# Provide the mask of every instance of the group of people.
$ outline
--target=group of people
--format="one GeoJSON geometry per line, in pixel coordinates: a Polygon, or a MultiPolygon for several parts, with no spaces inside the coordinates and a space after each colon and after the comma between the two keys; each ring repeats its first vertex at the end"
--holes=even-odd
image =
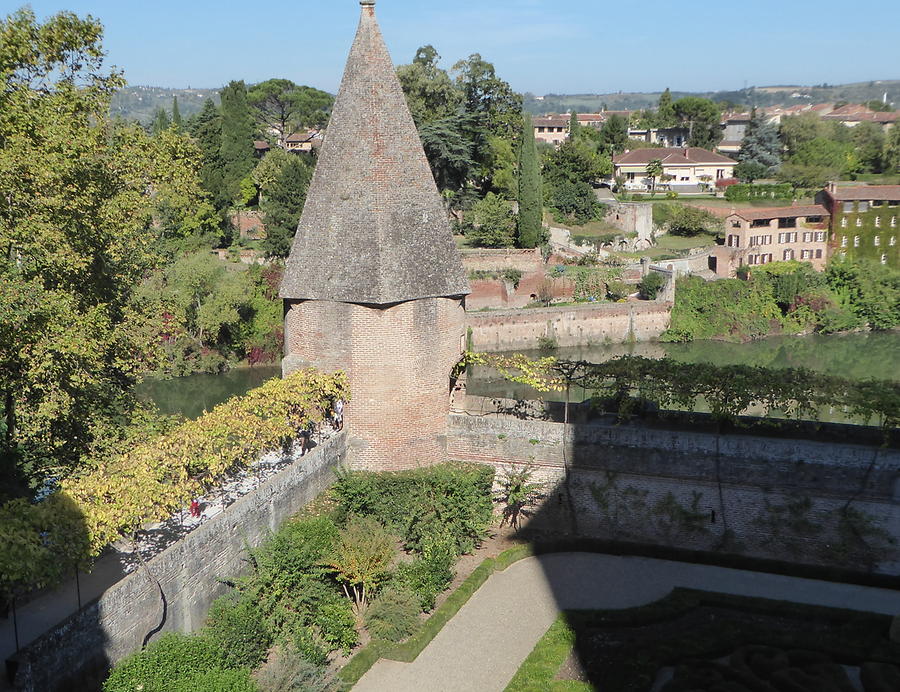
{"type": "MultiPolygon", "coordinates": [[[[296,426],[296,437],[299,439],[301,447],[301,458],[309,450],[311,437],[314,425],[312,419],[307,418],[305,424],[298,419],[296,426]]],[[[344,405],[343,400],[339,399],[334,402],[332,417],[334,428],[338,432],[342,430],[343,424],[343,411],[344,405]]]]}

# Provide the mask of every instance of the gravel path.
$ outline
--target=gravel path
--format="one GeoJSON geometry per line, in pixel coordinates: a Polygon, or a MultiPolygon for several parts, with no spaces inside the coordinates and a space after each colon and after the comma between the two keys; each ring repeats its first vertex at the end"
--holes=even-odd
{"type": "Polygon", "coordinates": [[[621,557],[582,553],[562,553],[520,560],[503,572],[494,573],[411,665],[382,659],[352,688],[356,692],[501,692],[562,609],[585,608],[617,609],[642,605],[660,599],[677,586],[889,614],[900,614],[900,592],[873,588],[636,557],[621,557]]]}

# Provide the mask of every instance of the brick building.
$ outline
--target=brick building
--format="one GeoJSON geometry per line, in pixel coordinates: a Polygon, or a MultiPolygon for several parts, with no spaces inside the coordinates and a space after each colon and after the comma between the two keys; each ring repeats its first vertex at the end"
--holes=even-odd
{"type": "Polygon", "coordinates": [[[765,264],[774,261],[798,260],[811,263],[815,270],[823,270],[828,258],[828,210],[820,205],[759,209],[746,209],[732,212],[725,220],[725,245],[715,248],[716,272],[723,276],[734,276],[739,267],[765,264]]]}
{"type": "Polygon", "coordinates": [[[345,410],[350,459],[356,468],[391,469],[445,461],[451,371],[465,347],[465,296],[471,292],[436,185],[375,17],[374,0],[361,0],[361,17],[287,265],[280,293],[285,305],[285,373],[311,365],[325,371],[346,370],[354,397],[345,410]]]}

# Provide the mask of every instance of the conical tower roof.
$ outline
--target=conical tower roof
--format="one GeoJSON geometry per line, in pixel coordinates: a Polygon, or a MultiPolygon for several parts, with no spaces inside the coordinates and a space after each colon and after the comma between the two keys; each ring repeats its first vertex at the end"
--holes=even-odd
{"type": "Polygon", "coordinates": [[[383,305],[422,298],[467,295],[470,290],[439,193],[375,17],[373,0],[361,0],[362,10],[358,31],[348,60],[287,265],[280,293],[282,299],[317,300],[383,305]]]}

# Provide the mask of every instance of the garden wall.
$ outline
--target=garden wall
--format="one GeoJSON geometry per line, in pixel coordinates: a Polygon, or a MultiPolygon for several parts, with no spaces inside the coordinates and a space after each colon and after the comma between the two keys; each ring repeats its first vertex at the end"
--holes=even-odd
{"type": "Polygon", "coordinates": [[[295,463],[146,563],[155,581],[142,568],[124,578],[79,612],[18,653],[19,666],[15,681],[16,688],[30,692],[60,692],[72,690],[98,690],[112,665],[121,658],[138,649],[150,631],[193,631],[200,627],[213,600],[229,590],[219,579],[238,575],[246,568],[244,549],[246,545],[256,546],[286,519],[299,511],[334,481],[336,468],[343,463],[346,453],[346,436],[340,433],[317,447],[300,462],[295,463]]]}
{"type": "Polygon", "coordinates": [[[501,271],[505,269],[516,269],[525,273],[543,273],[543,262],[540,248],[526,250],[520,249],[468,249],[460,250],[460,254],[464,268],[468,271],[501,271]]]}
{"type": "Polygon", "coordinates": [[[466,319],[471,331],[471,346],[475,351],[489,352],[537,348],[539,336],[554,337],[560,347],[622,342],[628,340],[646,341],[657,339],[669,325],[672,303],[647,301],[634,301],[624,303],[588,304],[558,308],[548,308],[467,312],[466,319]]]}
{"type": "Polygon", "coordinates": [[[900,451],[873,446],[749,435],[718,435],[711,431],[656,427],[645,421],[618,425],[614,418],[586,422],[588,411],[578,406],[569,418],[582,422],[566,425],[551,420],[562,418],[559,403],[548,412],[541,402],[518,402],[467,397],[450,417],[449,434],[451,458],[499,466],[534,462],[537,478],[547,482],[549,493],[536,520],[591,536],[633,540],[707,550],[722,547],[745,554],[814,563],[846,561],[861,569],[859,548],[840,524],[841,509],[851,498],[869,542],[882,571],[897,573],[898,565],[889,561],[886,537],[900,535],[900,451]],[[574,519],[569,511],[563,482],[566,464],[571,469],[570,486],[575,509],[574,519]]]}

